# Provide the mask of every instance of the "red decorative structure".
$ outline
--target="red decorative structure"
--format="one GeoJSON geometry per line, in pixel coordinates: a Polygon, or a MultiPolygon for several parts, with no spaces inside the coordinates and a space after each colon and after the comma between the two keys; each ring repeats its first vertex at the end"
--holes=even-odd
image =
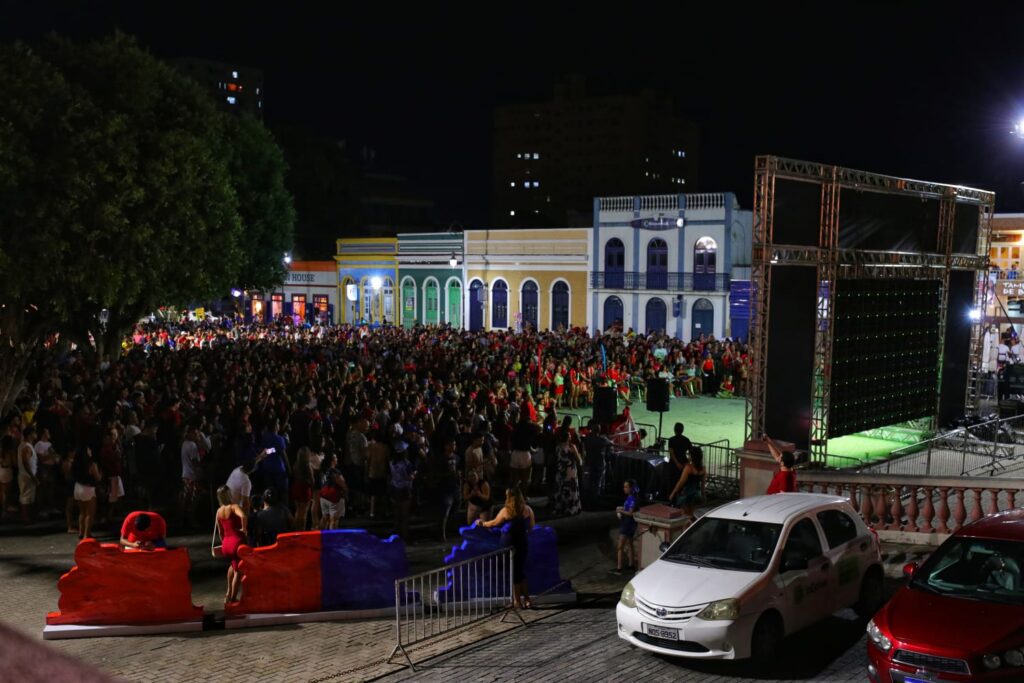
{"type": "Polygon", "coordinates": [[[225,605],[225,615],[230,617],[250,614],[269,613],[313,612],[321,610],[321,533],[317,531],[280,534],[275,545],[253,549],[244,545],[239,549],[240,569],[243,573],[241,601],[225,605]]]}
{"type": "Polygon", "coordinates": [[[75,566],[59,579],[58,588],[60,592],[59,611],[49,613],[45,622],[49,625],[142,625],[203,620],[203,608],[192,605],[189,575],[190,563],[187,548],[148,551],[120,550],[117,544],[101,544],[91,538],[78,543],[75,553],[75,566]]]}

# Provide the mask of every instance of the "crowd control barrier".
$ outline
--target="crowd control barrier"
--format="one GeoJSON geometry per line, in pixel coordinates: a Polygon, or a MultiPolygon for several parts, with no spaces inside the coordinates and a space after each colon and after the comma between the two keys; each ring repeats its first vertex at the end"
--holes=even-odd
{"type": "Polygon", "coordinates": [[[402,652],[411,670],[415,668],[407,648],[412,645],[481,621],[501,611],[503,620],[510,610],[526,625],[512,601],[513,548],[505,547],[432,570],[394,581],[394,604],[396,644],[386,661],[391,662],[398,652],[402,652]],[[457,590],[460,600],[450,599],[457,590]]]}
{"type": "Polygon", "coordinates": [[[58,580],[59,599],[58,611],[47,614],[43,637],[49,639],[203,630],[203,608],[192,605],[189,575],[190,563],[187,549],[183,548],[148,551],[121,550],[117,544],[101,544],[91,538],[78,543],[75,552],[75,566],[58,580]]]}
{"type": "Polygon", "coordinates": [[[397,535],[383,540],[362,529],[333,530],[280,534],[275,545],[253,549],[243,545],[239,551],[239,570],[242,574],[242,598],[225,606],[226,628],[233,628],[348,618],[390,615],[395,580],[409,573],[404,544],[397,535]]]}

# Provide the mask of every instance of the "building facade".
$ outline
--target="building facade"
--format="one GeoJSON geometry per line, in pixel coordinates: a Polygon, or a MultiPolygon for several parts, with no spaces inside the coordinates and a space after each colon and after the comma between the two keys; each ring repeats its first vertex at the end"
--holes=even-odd
{"type": "Polygon", "coordinates": [[[588,318],[587,301],[588,253],[591,229],[587,228],[564,228],[549,230],[465,230],[465,290],[464,325],[472,330],[487,329],[554,329],[586,326],[588,318]]]}
{"type": "Polygon", "coordinates": [[[338,299],[340,305],[339,324],[394,324],[398,319],[396,300],[396,284],[398,280],[397,238],[356,238],[338,239],[335,258],[337,273],[338,299]]]}
{"type": "Polygon", "coordinates": [[[590,328],[605,330],[616,325],[645,334],[662,332],[686,340],[712,335],[720,339],[730,334],[729,299],[732,276],[749,274],[752,213],[740,209],[733,193],[684,194],[609,197],[594,199],[595,224],[591,236],[590,260],[590,328]]]}
{"type": "Polygon", "coordinates": [[[495,118],[492,225],[499,228],[522,227],[594,226],[592,211],[594,196],[616,193],[636,195],[696,191],[699,150],[699,133],[697,125],[674,114],[672,97],[646,92],[639,95],[602,97],[587,96],[582,80],[577,78],[556,86],[554,97],[547,101],[508,105],[496,109],[495,118]]]}
{"type": "Polygon", "coordinates": [[[399,323],[407,328],[417,324],[431,325],[448,324],[457,328],[463,327],[463,274],[464,260],[463,251],[464,239],[461,233],[399,234],[397,255],[400,298],[399,323]]]}
{"type": "Polygon", "coordinates": [[[337,267],[333,261],[296,261],[291,263],[283,285],[277,289],[266,292],[247,292],[243,303],[246,320],[273,321],[289,315],[295,322],[315,322],[336,323],[338,306],[337,267]]]}
{"type": "Polygon", "coordinates": [[[232,112],[245,112],[262,119],[263,113],[264,87],[262,70],[203,59],[191,58],[182,58],[170,61],[172,65],[182,73],[201,84],[214,98],[222,109],[232,112]]]}

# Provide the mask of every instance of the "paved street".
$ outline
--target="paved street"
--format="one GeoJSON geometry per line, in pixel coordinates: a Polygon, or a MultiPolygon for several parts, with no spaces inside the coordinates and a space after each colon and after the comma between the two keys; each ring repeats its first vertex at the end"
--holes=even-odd
{"type": "MultiPolygon", "coordinates": [[[[560,547],[563,577],[571,577],[583,601],[570,609],[542,609],[524,613],[531,625],[526,628],[494,619],[412,649],[413,658],[421,667],[416,673],[383,661],[393,646],[393,623],[388,619],[286,626],[232,632],[214,631],[192,634],[54,641],[48,645],[93,665],[106,672],[132,681],[178,681],[190,678],[218,681],[358,681],[379,678],[390,680],[536,681],[541,680],[667,680],[720,681],[779,680],[842,681],[863,680],[863,625],[841,614],[788,641],[780,653],[776,671],[754,671],[740,663],[697,663],[656,656],[633,649],[615,636],[614,605],[626,578],[609,575],[611,542],[604,539],[560,547]]],[[[60,533],[40,537],[0,538],[0,582],[8,599],[0,619],[33,638],[40,638],[46,612],[57,605],[56,579],[67,569],[75,539],[60,533]]],[[[175,539],[190,546],[195,564],[194,603],[216,606],[223,593],[222,567],[203,556],[204,536],[175,539]]],[[[430,566],[444,551],[440,543],[422,543],[409,548],[414,566],[430,566]]]]}

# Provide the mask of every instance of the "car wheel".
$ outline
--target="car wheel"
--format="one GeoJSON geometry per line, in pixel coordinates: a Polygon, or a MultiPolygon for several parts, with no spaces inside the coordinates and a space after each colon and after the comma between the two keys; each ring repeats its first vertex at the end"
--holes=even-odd
{"type": "Polygon", "coordinates": [[[761,616],[755,625],[751,641],[751,661],[759,668],[770,666],[773,662],[777,661],[778,649],[783,638],[783,630],[781,620],[776,614],[768,613],[761,616]]]}
{"type": "Polygon", "coordinates": [[[872,617],[879,609],[883,601],[883,581],[881,573],[877,568],[873,568],[863,578],[858,600],[853,607],[858,617],[864,619],[872,617]]]}

